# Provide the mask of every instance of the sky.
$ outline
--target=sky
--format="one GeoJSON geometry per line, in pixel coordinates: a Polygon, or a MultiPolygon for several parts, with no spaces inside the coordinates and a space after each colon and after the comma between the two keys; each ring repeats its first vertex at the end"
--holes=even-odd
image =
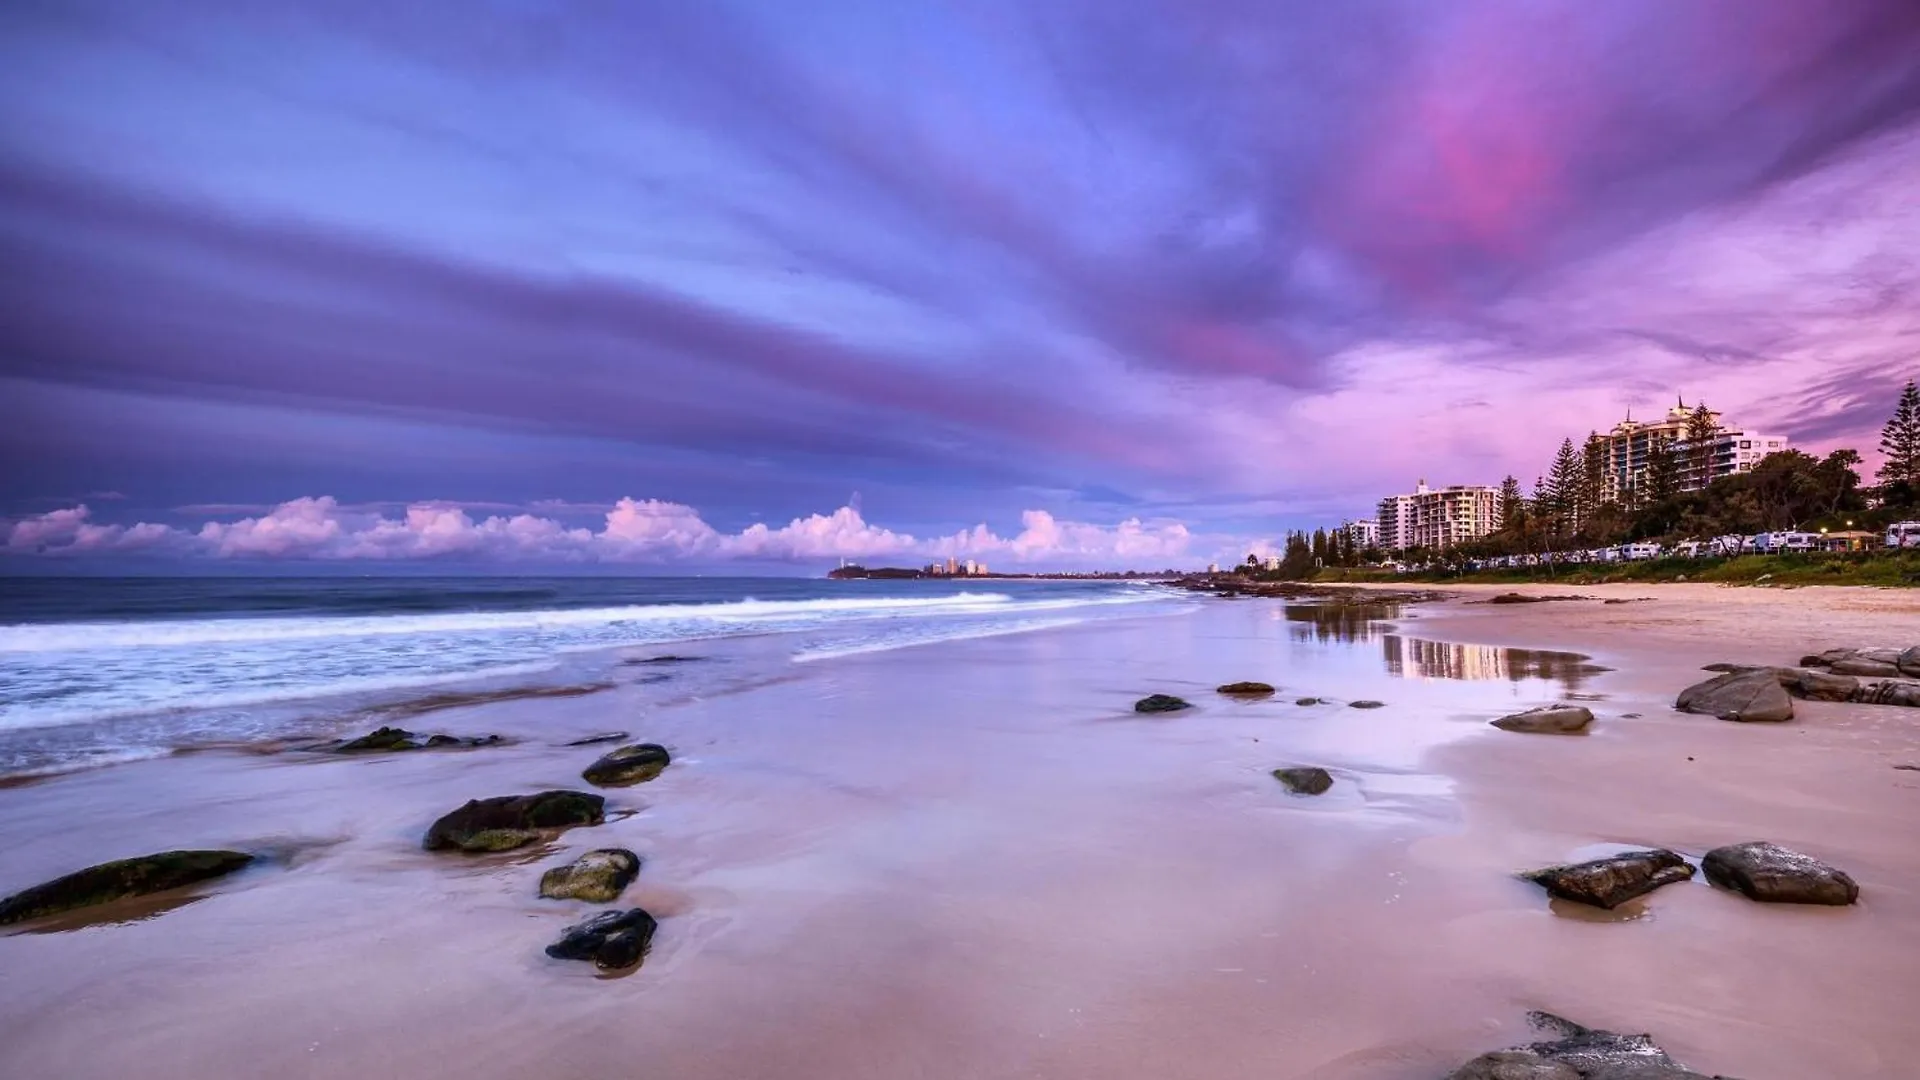
{"type": "Polygon", "coordinates": [[[706,0],[220,0],[7,0],[0,21],[0,573],[88,560],[191,565],[448,564],[815,572],[841,558],[902,564],[953,554],[1004,569],[1192,565],[1266,549],[1287,528],[1335,524],[1414,484],[1532,482],[1563,438],[1703,399],[1734,424],[1790,436],[1801,449],[1872,449],[1899,386],[1920,373],[1920,11],[1912,0],[1298,0],[706,0]]]}

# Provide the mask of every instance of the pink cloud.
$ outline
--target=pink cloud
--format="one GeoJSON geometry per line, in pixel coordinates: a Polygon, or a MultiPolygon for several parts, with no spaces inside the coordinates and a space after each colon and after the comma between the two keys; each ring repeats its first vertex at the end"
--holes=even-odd
{"type": "Polygon", "coordinates": [[[915,561],[949,556],[992,557],[1020,564],[1130,562],[1151,565],[1186,555],[1193,537],[1184,524],[1128,519],[1112,526],[1060,520],[1044,510],[1025,511],[1020,532],[1005,538],[983,524],[948,536],[926,539],[870,523],[853,506],[794,519],[779,528],[757,523],[731,535],[715,529],[691,506],[659,500],[620,499],[597,531],[530,514],[476,519],[453,504],[420,502],[394,518],[321,495],[291,500],[258,514],[229,521],[209,521],[192,530],[148,522],[129,526],[92,524],[87,506],[77,506],[16,521],[7,529],[5,550],[17,554],[74,554],[156,549],[220,559],[341,560],[427,560],[439,558],[530,562],[669,563],[705,560],[790,561],[845,559],[915,561]]]}

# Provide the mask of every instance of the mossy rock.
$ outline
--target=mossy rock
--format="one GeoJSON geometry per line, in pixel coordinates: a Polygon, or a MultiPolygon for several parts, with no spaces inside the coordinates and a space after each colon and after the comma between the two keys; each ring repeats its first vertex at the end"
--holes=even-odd
{"type": "Polygon", "coordinates": [[[1175,712],[1190,708],[1190,703],[1176,696],[1156,693],[1138,700],[1133,707],[1137,713],[1149,714],[1175,712]]]}
{"type": "Polygon", "coordinates": [[[1329,790],[1333,783],[1333,779],[1326,769],[1318,767],[1290,767],[1273,770],[1272,775],[1293,793],[1303,795],[1319,795],[1329,790]]]}
{"type": "Polygon", "coordinates": [[[604,797],[575,791],[555,790],[532,795],[500,797],[471,801],[432,823],[422,843],[427,850],[457,850],[478,853],[510,850],[571,827],[601,824],[604,819],[604,797]]]}
{"type": "Polygon", "coordinates": [[[250,864],[255,857],[247,853],[223,850],[176,850],[100,864],[30,888],[0,901],[0,926],[189,885],[230,874],[250,864]]]}
{"type": "Polygon", "coordinates": [[[554,899],[573,899],[596,903],[610,903],[636,878],[641,865],[640,857],[627,849],[600,849],[585,853],[569,865],[549,869],[543,874],[539,887],[539,896],[554,899]]]}
{"type": "Polygon", "coordinates": [[[1254,681],[1242,681],[1222,685],[1217,688],[1217,692],[1223,695],[1238,697],[1260,697],[1272,695],[1276,692],[1276,688],[1270,684],[1254,681]]]}
{"type": "Polygon", "coordinates": [[[419,749],[423,744],[414,733],[397,727],[383,726],[370,733],[348,741],[337,748],[339,753],[389,752],[419,749]]]}
{"type": "Polygon", "coordinates": [[[607,787],[629,786],[651,780],[659,776],[671,762],[671,754],[659,744],[643,743],[618,748],[606,754],[585,769],[582,774],[583,778],[596,786],[607,787]]]}

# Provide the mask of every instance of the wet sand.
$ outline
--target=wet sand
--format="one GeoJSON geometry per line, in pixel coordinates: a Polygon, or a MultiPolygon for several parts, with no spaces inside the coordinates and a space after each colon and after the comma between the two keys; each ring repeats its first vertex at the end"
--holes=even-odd
{"type": "MultiPolygon", "coordinates": [[[[1790,725],[1740,725],[1670,712],[1671,697],[1708,661],[1783,662],[1824,646],[1920,641],[1920,608],[1902,594],[1757,590],[1763,601],[1626,586],[1643,604],[1427,605],[1382,624],[1260,600],[1200,602],[1190,612],[795,664],[777,681],[641,707],[631,686],[585,697],[511,701],[435,712],[433,730],[509,736],[508,747],[350,759],[213,752],[128,764],[0,790],[1,892],[98,861],[172,847],[229,846],[278,853],[275,861],[141,920],[0,937],[0,1073],[9,1077],[206,1076],[346,1077],[652,1075],[688,1080],[773,1076],[873,1080],[920,1077],[1429,1078],[1520,1036],[1523,1010],[1542,1007],[1600,1027],[1649,1032],[1694,1068],[1757,1080],[1909,1077],[1920,1047],[1909,1018],[1920,989],[1920,772],[1920,718],[1914,711],[1804,702],[1790,725]],[[1616,843],[1666,845],[1695,856],[1719,844],[1764,838],[1803,848],[1853,873],[1863,901],[1845,910],[1760,906],[1700,883],[1668,887],[1614,917],[1559,906],[1509,873],[1616,843]],[[572,786],[600,748],[558,744],[611,728],[672,746],[677,762],[656,782],[609,793],[613,820],[531,851],[473,859],[420,851],[425,825],[468,798],[572,786]],[[661,917],[653,954],[637,972],[611,979],[540,953],[567,923],[597,908],[536,898],[539,871],[590,848],[629,845],[647,861],[626,898],[661,917]],[[1485,727],[1494,715],[1572,694],[1601,717],[1590,737],[1519,736],[1485,727]],[[1291,763],[1328,766],[1337,785],[1319,799],[1288,796],[1267,772],[1291,763]],[[1188,696],[1196,710],[1141,719],[1128,706],[1153,690],[1188,696]],[[1217,698],[1210,687],[1240,678],[1275,682],[1282,693],[1253,703],[1217,698]]],[[[702,643],[719,666],[768,643],[702,643]]]]}

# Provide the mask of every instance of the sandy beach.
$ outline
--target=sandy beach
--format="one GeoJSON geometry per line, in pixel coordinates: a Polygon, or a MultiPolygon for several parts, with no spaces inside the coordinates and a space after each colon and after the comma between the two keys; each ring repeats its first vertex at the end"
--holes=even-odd
{"type": "MultiPolygon", "coordinates": [[[[104,920],[54,922],[0,939],[0,1074],[21,1078],[270,1076],[327,1078],[653,1075],[677,1080],[1153,1077],[1159,1080],[1435,1079],[1476,1054],[1524,1039],[1528,1008],[1619,1031],[1646,1031],[1693,1069],[1751,1080],[1909,1077],[1920,1049],[1910,1017],[1920,986],[1920,771],[1920,711],[1803,701],[1789,724],[1745,725],[1673,712],[1672,699],[1708,662],[1785,663],[1828,646],[1920,643],[1920,595],[1872,590],[1613,586],[1536,590],[1598,599],[1496,607],[1478,589],[1410,608],[1315,610],[1272,600],[1199,600],[1156,615],[784,664],[779,677],[670,696],[628,674],[611,691],[436,711],[431,730],[508,736],[508,747],[357,758],[208,750],[0,787],[1,893],[111,858],[179,847],[233,847],[275,855],[232,879],[104,920]],[[1687,855],[1758,838],[1809,851],[1858,879],[1860,904],[1837,909],[1760,905],[1695,879],[1609,912],[1551,901],[1512,873],[1625,845],[1671,847],[1687,855]],[[672,747],[676,761],[658,781],[609,792],[609,822],[506,855],[467,858],[420,850],[426,824],[470,798],[576,786],[595,750],[561,744],[609,728],[672,747]],[[616,978],[542,955],[542,948],[595,906],[536,897],[541,870],[607,845],[632,847],[646,862],[624,899],[661,919],[646,964],[616,978]],[[1519,736],[1486,726],[1502,713],[1571,696],[1598,715],[1589,736],[1519,736]],[[1336,786],[1318,799],[1289,796],[1268,773],[1294,763],[1326,766],[1336,786]],[[1140,718],[1129,706],[1148,692],[1182,694],[1196,709],[1140,718]],[[1211,688],[1241,678],[1278,684],[1274,698],[1228,701],[1211,688]]],[[[700,644],[714,671],[763,659],[775,643],[754,638],[700,644]]]]}

